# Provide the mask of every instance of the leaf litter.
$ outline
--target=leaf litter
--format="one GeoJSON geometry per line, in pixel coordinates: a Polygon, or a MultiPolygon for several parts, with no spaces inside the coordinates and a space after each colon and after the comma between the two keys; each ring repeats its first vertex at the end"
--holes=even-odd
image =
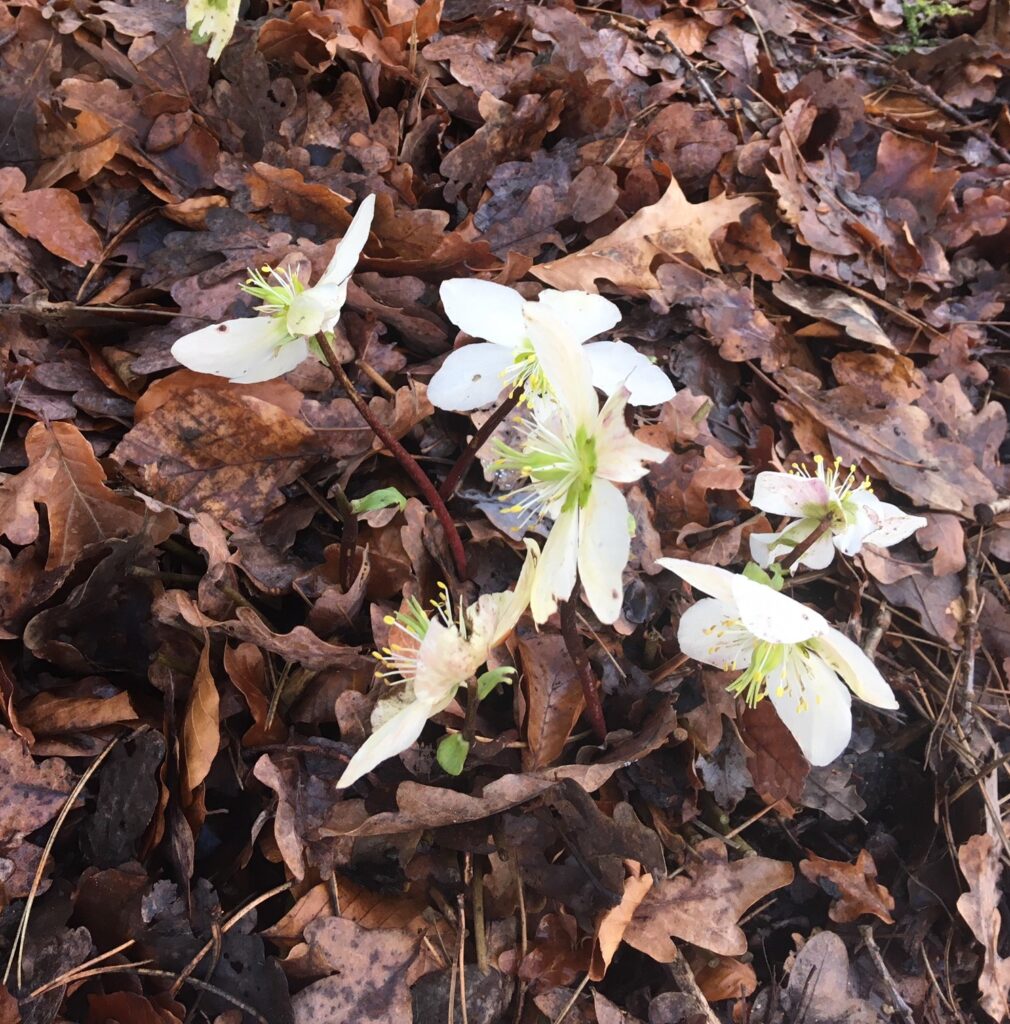
{"type": "Polygon", "coordinates": [[[0,304],[6,425],[0,445],[0,877],[7,965],[0,1002],[4,1022],[387,1021],[865,1024],[1009,1019],[1010,989],[1002,877],[1007,855],[1010,484],[1007,463],[1010,129],[1005,112],[1010,33],[1001,3],[710,3],[424,0],[247,5],[218,61],[186,31],[183,4],[128,0],[72,5],[39,1],[0,12],[0,304]],[[636,438],[667,455],[624,493],[635,528],[613,623],[581,603],[573,620],[523,621],[488,657],[489,690],[478,706],[459,694],[432,714],[419,738],[345,790],[336,784],[383,711],[372,652],[397,643],[388,621],[413,598],[425,608],[444,582],[460,607],[515,586],[524,550],[501,494],[511,489],[486,447],[439,512],[396,451],[402,444],[438,487],[489,414],[436,411],[426,389],[448,352],[468,352],[440,303],[439,285],[457,277],[495,282],[534,300],[547,289],[580,290],[616,302],[621,322],[606,334],[649,358],[678,390],[664,405],[626,413],[636,438]],[[818,766],[767,700],[752,707],[726,691],[735,675],[685,658],[677,640],[688,594],[657,558],[739,570],[781,518],[749,507],[757,476],[811,465],[814,454],[853,468],[880,496],[926,522],[903,540],[793,573],[784,583],[872,659],[898,697],[899,711],[858,704],[846,751],[818,766]],[[280,379],[244,385],[179,367],[169,351],[182,335],[253,312],[238,284],[264,264],[318,278],[368,195],[377,209],[331,343],[359,403],[331,367],[309,359],[280,379]],[[356,513],[352,504],[391,487],[403,499],[356,513]],[[466,753],[460,773],[447,773],[440,736],[466,753]],[[587,672],[603,699],[605,740],[584,687],[587,672]]]}

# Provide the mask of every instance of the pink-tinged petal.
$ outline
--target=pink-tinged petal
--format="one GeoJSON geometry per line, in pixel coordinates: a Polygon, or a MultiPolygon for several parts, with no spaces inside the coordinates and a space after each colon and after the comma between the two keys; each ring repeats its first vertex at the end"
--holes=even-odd
{"type": "Polygon", "coordinates": [[[639,442],[626,426],[624,415],[628,394],[626,388],[620,387],[607,401],[598,416],[595,429],[597,464],[597,476],[615,482],[632,482],[649,473],[645,463],[664,461],[669,455],[664,450],[639,442]]]}
{"type": "Polygon", "coordinates": [[[464,346],[450,353],[429,382],[427,396],[434,406],[449,411],[459,412],[472,410],[496,403],[505,385],[504,373],[513,360],[511,351],[495,344],[481,342],[464,346]]]}
{"type": "Polygon", "coordinates": [[[831,628],[820,614],[782,593],[775,591],[772,587],[756,582],[741,575],[732,576],[732,593],[742,621],[746,628],[761,640],[779,644],[792,644],[801,642],[821,634],[831,628]]]}
{"type": "Polygon", "coordinates": [[[361,203],[344,236],[338,244],[330,261],[316,287],[327,288],[334,285],[345,285],[352,274],[360,258],[361,253],[368,240],[370,228],[374,213],[375,195],[369,195],[361,203]]]}
{"type": "Polygon", "coordinates": [[[282,346],[289,337],[282,323],[271,317],[253,317],[230,320],[203,328],[178,339],[170,349],[174,358],[189,369],[232,379],[265,361],[275,348],[282,346]]]}
{"type": "Polygon", "coordinates": [[[531,343],[542,373],[556,400],[558,406],[568,422],[574,427],[582,425],[588,427],[595,422],[599,409],[599,403],[592,383],[590,367],[580,345],[569,335],[563,323],[545,307],[532,303],[527,305],[525,316],[530,331],[531,343]]]}
{"type": "Polygon", "coordinates": [[[712,597],[730,605],[734,604],[733,582],[738,576],[728,570],[718,567],[676,558],[658,558],[657,564],[673,572],[693,587],[712,597]]]}
{"type": "Polygon", "coordinates": [[[804,477],[792,474],[765,471],[759,474],[755,480],[754,493],[751,504],[755,507],[770,514],[791,516],[801,518],[814,515],[817,509],[826,509],[830,500],[830,494],[824,482],[815,477],[804,477]]]}
{"type": "Polygon", "coordinates": [[[351,759],[336,785],[337,789],[348,787],[372,770],[383,761],[408,749],[418,740],[433,709],[421,701],[416,701],[410,704],[368,737],[351,759]]]}
{"type": "Polygon", "coordinates": [[[589,605],[602,623],[612,624],[620,615],[623,602],[622,576],[630,554],[629,512],[626,498],[614,485],[598,478],[593,484],[588,501],[580,516],[578,554],[579,574],[589,605]]]}
{"type": "Polygon", "coordinates": [[[558,602],[568,599],[575,585],[578,554],[578,514],[575,510],[561,513],[555,521],[546,542],[534,575],[530,598],[530,609],[535,623],[542,624],[556,611],[558,602]]]}
{"type": "Polygon", "coordinates": [[[795,738],[807,760],[814,766],[828,765],[845,750],[851,736],[851,696],[832,671],[815,657],[805,657],[801,651],[793,651],[783,664],[768,675],[767,682],[769,696],[780,718],[795,738]]]}
{"type": "Polygon", "coordinates": [[[628,403],[638,406],[659,405],[671,399],[676,391],[664,371],[626,342],[612,342],[595,342],[582,346],[590,361],[594,386],[609,395],[623,385],[629,392],[628,403]]]}
{"type": "Polygon", "coordinates": [[[270,352],[267,358],[259,363],[249,367],[244,371],[231,377],[230,380],[235,383],[257,383],[277,378],[291,371],[301,364],[310,354],[308,341],[303,336],[288,341],[270,352]]]}
{"type": "Polygon", "coordinates": [[[892,689],[871,660],[860,647],[838,630],[831,628],[815,640],[812,646],[815,651],[861,700],[877,707],[894,710],[899,706],[892,689]]]}
{"type": "Polygon", "coordinates": [[[857,519],[862,529],[861,543],[867,543],[886,548],[905,540],[918,530],[928,525],[928,520],[923,517],[907,514],[895,505],[881,501],[867,491],[856,491],[846,499],[857,506],[857,519]]]}
{"type": "Polygon", "coordinates": [[[744,670],[749,666],[757,641],[741,624],[734,605],[714,598],[705,598],[692,605],[681,617],[678,629],[678,642],[682,653],[695,660],[723,670],[744,670]]]}
{"type": "Polygon", "coordinates": [[[523,313],[526,302],[518,292],[505,286],[477,279],[454,279],[441,283],[440,295],[446,315],[461,330],[470,335],[509,349],[519,347],[528,335],[523,313]]]}
{"type": "Polygon", "coordinates": [[[620,309],[612,302],[600,295],[577,290],[559,291],[545,288],[538,297],[538,303],[549,309],[564,322],[568,331],[576,342],[581,343],[597,335],[610,330],[621,320],[620,309]]]}

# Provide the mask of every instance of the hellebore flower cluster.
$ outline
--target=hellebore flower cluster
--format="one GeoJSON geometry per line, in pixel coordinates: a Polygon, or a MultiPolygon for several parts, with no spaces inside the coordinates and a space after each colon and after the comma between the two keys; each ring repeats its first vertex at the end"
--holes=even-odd
{"type": "Polygon", "coordinates": [[[817,530],[823,531],[797,560],[793,569],[801,565],[813,570],[823,569],[831,564],[836,550],[850,556],[857,554],[865,543],[890,548],[927,524],[926,518],[907,515],[895,506],[882,501],[873,494],[869,479],[857,485],[854,465],[842,476],[840,457],[828,468],[822,455],[814,455],[815,475],[797,465],[793,473],[761,472],[756,479],[751,505],[768,513],[797,518],[775,533],[751,534],[750,541],[751,556],[759,566],[766,567],[805,541],[817,530]]]}
{"type": "Polygon", "coordinates": [[[348,282],[367,240],[374,209],[374,196],[370,195],[363,201],[318,283],[310,287],[288,272],[265,267],[252,273],[243,290],[261,300],[258,317],[234,319],[200,329],[177,340],[172,347],[172,354],[181,363],[192,370],[224,377],[235,383],[255,383],[275,378],[291,371],[312,353],[322,359],[313,342],[315,334],[332,332],[346,299],[348,282]]]}
{"type": "Polygon", "coordinates": [[[621,318],[618,307],[602,296],[579,291],[542,290],[536,301],[527,301],[514,289],[483,280],[455,279],[443,283],[439,291],[446,314],[463,332],[486,341],[465,346],[450,353],[429,383],[428,398],[437,407],[450,411],[468,411],[493,404],[506,391],[523,388],[533,395],[543,395],[547,389],[537,357],[537,344],[547,324],[560,323],[577,349],[575,359],[588,362],[593,385],[609,395],[622,386],[627,389],[631,405],[658,405],[673,397],[674,388],[662,370],[626,342],[585,342],[615,326],[621,318]]]}
{"type": "Polygon", "coordinates": [[[769,586],[724,569],[678,559],[663,558],[657,562],[709,596],[693,605],[682,615],[677,637],[683,654],[723,670],[742,671],[729,689],[753,707],[766,695],[812,765],[827,765],[845,749],[851,735],[851,692],[869,704],[886,709],[898,708],[893,692],[869,658],[856,644],[830,625],[823,616],[769,586]]]}
{"type": "MultiPolygon", "coordinates": [[[[475,603],[455,614],[446,588],[442,584],[440,601],[432,602],[434,612],[428,613],[416,599],[408,599],[399,613],[386,619],[391,631],[389,646],[375,655],[385,667],[381,677],[404,684],[401,692],[379,700],[372,717],[373,732],[353,756],[336,786],[348,787],[383,761],[409,748],[419,737],[428,719],[448,707],[460,687],[465,685],[487,661],[491,651],[508,636],[527,607],[540,551],[534,541],[526,540],[527,556],[514,590],[481,595],[475,603]]],[[[498,670],[495,678],[501,681],[509,670],[498,670]]]]}

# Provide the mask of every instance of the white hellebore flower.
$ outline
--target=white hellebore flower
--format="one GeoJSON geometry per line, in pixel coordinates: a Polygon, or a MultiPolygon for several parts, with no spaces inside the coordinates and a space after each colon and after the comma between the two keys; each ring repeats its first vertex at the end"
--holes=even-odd
{"type": "Polygon", "coordinates": [[[589,360],[594,385],[609,395],[623,384],[629,393],[628,401],[634,405],[658,405],[673,397],[675,389],[661,369],[625,342],[583,342],[614,327],[621,319],[618,307],[602,296],[581,291],[542,290],[536,302],[526,301],[519,292],[504,286],[477,279],[455,279],[444,282],[439,290],[443,306],[450,320],[469,335],[487,340],[457,349],[449,354],[428,385],[427,396],[436,407],[451,411],[468,411],[493,404],[503,391],[523,387],[536,394],[544,390],[536,356],[537,311],[545,309],[553,313],[581,347],[580,357],[589,360]]]}
{"type": "Polygon", "coordinates": [[[492,649],[508,636],[527,607],[539,552],[536,542],[526,540],[527,556],[514,590],[483,595],[475,602],[455,616],[446,586],[440,583],[441,600],[432,602],[434,612],[430,615],[414,597],[408,600],[403,610],[385,620],[391,629],[389,646],[374,656],[386,667],[380,677],[405,684],[401,693],[379,700],[372,715],[373,732],[352,757],[336,786],[340,789],[351,785],[383,761],[408,749],[419,737],[428,719],[448,707],[460,686],[465,685],[486,662],[492,649]]]}
{"type": "Polygon", "coordinates": [[[580,347],[549,310],[526,311],[534,323],[533,350],[553,399],[532,401],[523,441],[518,450],[500,443],[498,467],[517,472],[528,480],[508,496],[512,512],[521,513],[527,522],[547,515],[554,520],[537,569],[530,602],[534,622],[543,623],[572,593],[578,573],[590,605],[601,622],[613,623],[620,614],[623,594],[622,575],[630,554],[631,520],[625,496],[615,484],[637,481],[649,471],[643,463],[663,461],[668,453],[638,441],[626,427],[624,416],[629,390],[620,385],[600,409],[588,362],[580,357],[580,347]]]}
{"type": "Polygon", "coordinates": [[[235,319],[200,329],[177,340],[170,350],[179,363],[195,371],[226,377],[235,383],[255,383],[281,376],[298,366],[312,352],[314,336],[321,332],[332,332],[346,299],[348,282],[367,240],[374,209],[374,195],[369,195],[362,203],[318,282],[310,288],[288,271],[268,268],[253,272],[242,289],[263,301],[256,308],[263,316],[235,319]]]}
{"type": "Polygon", "coordinates": [[[729,689],[753,706],[767,695],[781,719],[797,741],[805,757],[814,765],[827,765],[846,749],[851,733],[851,691],[868,704],[892,710],[899,706],[889,685],[861,648],[833,627],[821,615],[771,587],[721,568],[665,557],[657,562],[709,596],[690,607],[681,618],[678,634],[680,648],[688,657],[723,670],[744,670],[729,689]]]}
{"type": "Polygon", "coordinates": [[[775,533],[752,534],[750,538],[751,558],[764,568],[788,553],[827,521],[827,528],[799,558],[793,568],[803,565],[816,571],[831,565],[836,549],[849,556],[857,554],[866,543],[886,548],[898,543],[928,524],[925,518],[906,514],[898,508],[875,497],[868,479],[856,486],[854,465],[843,477],[840,457],[828,468],[822,455],[814,455],[816,470],[812,477],[805,468],[795,466],[792,473],[762,472],[756,478],[752,505],[768,513],[798,518],[775,533]]]}

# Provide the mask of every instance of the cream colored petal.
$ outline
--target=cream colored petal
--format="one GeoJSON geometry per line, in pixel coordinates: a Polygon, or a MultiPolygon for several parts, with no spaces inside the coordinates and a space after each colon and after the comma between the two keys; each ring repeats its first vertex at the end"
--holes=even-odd
{"type": "Polygon", "coordinates": [[[620,310],[614,303],[600,295],[576,290],[557,291],[552,289],[543,289],[537,300],[540,305],[549,309],[564,322],[570,334],[576,342],[580,343],[612,329],[621,319],[620,310]]]}
{"type": "Polygon", "coordinates": [[[606,480],[597,479],[593,484],[586,507],[581,511],[578,561],[579,575],[588,603],[601,622],[610,624],[620,616],[623,601],[623,589],[622,576],[630,554],[629,512],[627,502],[620,490],[606,480]]]}
{"type": "Polygon", "coordinates": [[[629,344],[618,341],[614,342],[594,342],[582,346],[592,366],[593,385],[609,395],[623,385],[629,392],[628,402],[633,405],[644,406],[659,405],[674,397],[675,389],[663,370],[629,344]]]}
{"type": "Polygon", "coordinates": [[[219,324],[209,326],[181,337],[171,347],[172,356],[181,364],[194,371],[232,378],[265,361],[274,349],[289,339],[283,323],[273,318],[264,316],[229,320],[219,324]]]}
{"type": "Polygon", "coordinates": [[[427,720],[433,709],[422,701],[414,701],[369,736],[351,759],[347,767],[336,784],[337,788],[348,787],[376,767],[379,763],[408,749],[420,736],[427,720]]]}
{"type": "Polygon", "coordinates": [[[464,640],[456,628],[447,626],[437,619],[432,619],[417,652],[416,670],[411,680],[416,697],[422,702],[433,705],[444,699],[471,676],[483,662],[487,652],[480,650],[468,640],[464,640]]]}
{"type": "Polygon", "coordinates": [[[440,287],[440,295],[445,313],[452,322],[465,333],[511,350],[522,344],[527,334],[523,313],[526,303],[521,294],[509,287],[478,279],[465,278],[445,281],[440,287]]]}
{"type": "Polygon", "coordinates": [[[682,615],[678,629],[678,642],[682,653],[695,660],[723,670],[744,670],[749,666],[756,644],[756,638],[742,627],[733,604],[706,597],[693,605],[682,615]]]}
{"type": "Polygon", "coordinates": [[[768,675],[767,681],[769,697],[781,719],[797,741],[804,755],[813,766],[828,765],[845,750],[851,736],[851,698],[849,692],[832,671],[815,656],[804,657],[800,651],[794,651],[780,667],[768,675]]]}
{"type": "Polygon", "coordinates": [[[242,372],[232,376],[230,380],[235,383],[256,383],[276,378],[294,369],[310,355],[307,339],[300,337],[288,341],[271,352],[266,359],[257,364],[250,366],[242,372]]]}
{"type": "Polygon", "coordinates": [[[734,573],[718,567],[676,558],[661,558],[656,560],[657,564],[676,574],[696,589],[727,604],[734,604],[733,581],[738,577],[734,573]]]}
{"type": "Polygon", "coordinates": [[[731,581],[733,597],[744,626],[762,640],[782,644],[795,644],[821,634],[831,628],[823,616],[790,597],[770,587],[737,574],[731,581]]]}
{"type": "Polygon", "coordinates": [[[669,452],[638,441],[626,426],[624,414],[628,396],[627,389],[622,386],[617,389],[605,403],[596,421],[594,432],[596,441],[597,476],[615,482],[632,482],[649,473],[647,463],[664,461],[669,452]]]}
{"type": "Polygon", "coordinates": [[[857,517],[862,527],[861,542],[887,548],[904,540],[918,530],[928,525],[927,518],[907,514],[895,505],[881,501],[867,491],[858,491],[849,496],[848,500],[857,505],[857,517]]]}
{"type": "Polygon", "coordinates": [[[830,628],[810,645],[861,700],[884,709],[897,709],[899,705],[891,688],[874,664],[861,648],[838,630],[830,628]]]}
{"type": "Polygon", "coordinates": [[[315,287],[327,289],[332,286],[345,284],[352,274],[360,258],[361,252],[367,243],[371,224],[374,215],[375,195],[368,195],[361,203],[344,236],[338,244],[328,266],[315,287]]]}
{"type": "Polygon", "coordinates": [[[542,624],[556,611],[558,602],[567,600],[574,588],[577,568],[578,550],[578,514],[574,511],[561,513],[554,522],[535,571],[530,598],[530,609],[535,623],[542,624]]]}
{"type": "Polygon", "coordinates": [[[818,507],[826,509],[830,500],[830,495],[824,482],[815,477],[805,477],[792,474],[766,471],[757,475],[751,505],[771,514],[802,518],[811,514],[811,510],[818,507]]]}
{"type": "Polygon", "coordinates": [[[450,353],[429,382],[427,396],[435,407],[450,411],[467,411],[491,405],[500,397],[505,385],[504,372],[512,363],[512,351],[495,344],[483,342],[467,345],[450,353]]]}
{"type": "Polygon", "coordinates": [[[557,404],[573,427],[594,425],[599,409],[599,404],[592,382],[591,369],[580,344],[573,339],[563,324],[553,313],[535,303],[529,303],[524,310],[533,349],[542,372],[555,397],[557,404]]]}

